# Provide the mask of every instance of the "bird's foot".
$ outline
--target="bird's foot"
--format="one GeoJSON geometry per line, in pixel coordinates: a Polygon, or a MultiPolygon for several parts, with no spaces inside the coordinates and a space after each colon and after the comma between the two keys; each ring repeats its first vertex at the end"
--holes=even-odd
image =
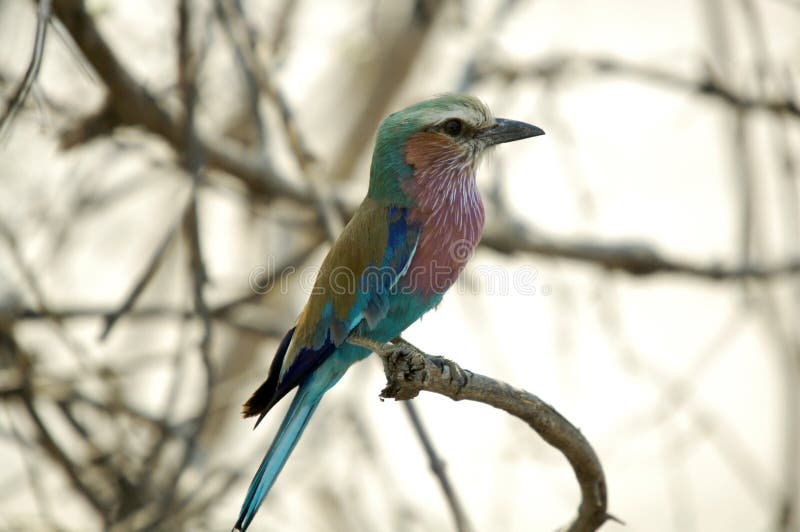
{"type": "Polygon", "coordinates": [[[414,380],[414,374],[424,370],[426,365],[425,362],[425,354],[410,343],[403,341],[395,341],[385,344],[381,354],[385,361],[386,367],[402,368],[403,377],[410,380],[414,380]]]}
{"type": "MultiPolygon", "coordinates": [[[[444,357],[438,356],[427,356],[428,360],[437,367],[443,377],[452,383],[456,383],[458,394],[468,382],[468,375],[458,364],[444,357]]],[[[414,346],[401,337],[397,337],[391,342],[395,345],[400,346],[404,346],[408,349],[422,356],[422,353],[414,346]]]]}
{"type": "MultiPolygon", "coordinates": [[[[442,375],[442,378],[447,379],[450,383],[455,383],[459,392],[467,385],[467,375],[460,366],[448,358],[428,355],[428,361],[432,363],[439,371],[442,375]]],[[[403,348],[421,357],[424,356],[422,352],[411,344],[407,342],[399,336],[391,341],[395,346],[403,348]]]]}
{"type": "Polygon", "coordinates": [[[444,357],[427,355],[410,343],[399,337],[386,344],[367,338],[352,335],[347,342],[368,349],[378,354],[383,361],[384,369],[387,380],[387,385],[381,393],[381,398],[393,398],[399,400],[410,399],[417,396],[420,390],[432,380],[445,385],[453,396],[457,396],[469,382],[470,372],[463,370],[458,364],[444,357]]]}
{"type": "MultiPolygon", "coordinates": [[[[390,384],[387,389],[392,388],[391,383],[398,379],[402,379],[404,387],[427,384],[432,376],[428,373],[437,371],[441,374],[441,379],[455,386],[455,395],[459,394],[469,381],[469,374],[454,362],[444,357],[427,355],[411,344],[400,337],[398,337],[385,347],[385,371],[390,384]],[[398,365],[402,359],[403,368],[398,365]]],[[[440,378],[435,378],[438,382],[440,378]]],[[[416,391],[412,396],[416,396],[416,391]]]]}
{"type": "Polygon", "coordinates": [[[417,396],[422,386],[427,380],[426,362],[424,353],[409,343],[401,339],[396,339],[391,342],[384,344],[378,354],[382,357],[387,384],[381,393],[380,398],[393,398],[397,400],[406,400],[417,396]]]}
{"type": "Polygon", "coordinates": [[[408,371],[418,371],[424,368],[425,364],[424,355],[421,351],[411,344],[399,337],[390,342],[384,343],[368,338],[359,336],[350,336],[347,341],[348,343],[371,350],[377,354],[387,363],[391,366],[395,366],[402,361],[404,361],[404,365],[408,366],[408,371]]]}
{"type": "Polygon", "coordinates": [[[464,387],[468,382],[468,377],[466,372],[456,363],[444,357],[438,356],[430,356],[429,359],[439,370],[443,378],[445,378],[456,385],[456,394],[460,393],[464,387]]]}

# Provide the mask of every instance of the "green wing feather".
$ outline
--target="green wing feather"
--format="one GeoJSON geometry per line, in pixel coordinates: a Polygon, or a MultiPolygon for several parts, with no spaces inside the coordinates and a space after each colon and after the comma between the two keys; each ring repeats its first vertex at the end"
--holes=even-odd
{"type": "Polygon", "coordinates": [[[287,350],[282,366],[282,377],[294,364],[302,349],[318,349],[328,340],[338,346],[362,319],[367,319],[371,327],[388,311],[388,291],[405,271],[413,256],[419,235],[419,228],[407,222],[407,209],[376,201],[368,197],[363,202],[332,247],[323,261],[310,297],[298,320],[292,341],[287,350]]]}

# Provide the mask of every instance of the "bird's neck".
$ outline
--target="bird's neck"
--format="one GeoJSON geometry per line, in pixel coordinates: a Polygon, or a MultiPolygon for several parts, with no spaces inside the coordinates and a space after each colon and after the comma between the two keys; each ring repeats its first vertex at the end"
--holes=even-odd
{"type": "Polygon", "coordinates": [[[404,185],[405,193],[414,200],[415,207],[411,209],[411,219],[420,224],[421,230],[418,245],[406,276],[407,282],[413,285],[414,292],[430,296],[443,293],[454,283],[470,258],[480,238],[484,223],[484,210],[475,180],[476,160],[470,153],[460,150],[433,149],[428,141],[418,148],[411,144],[406,149],[407,161],[415,167],[414,176],[404,185]]]}

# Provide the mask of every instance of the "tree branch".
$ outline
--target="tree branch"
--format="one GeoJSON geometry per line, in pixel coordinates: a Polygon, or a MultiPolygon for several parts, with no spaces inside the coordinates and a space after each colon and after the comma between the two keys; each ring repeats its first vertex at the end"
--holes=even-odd
{"type": "Polygon", "coordinates": [[[623,75],[670,88],[712,97],[725,104],[743,110],[760,110],[800,119],[800,106],[788,95],[777,98],[761,98],[738,93],[719,79],[708,69],[700,79],[691,79],[669,71],[646,65],[642,65],[611,57],[556,54],[547,58],[539,59],[533,64],[513,64],[499,60],[494,57],[487,57],[474,63],[468,72],[466,84],[471,84],[484,79],[495,77],[510,82],[520,79],[556,80],[570,74],[585,72],[600,75],[623,75]]]}
{"type": "Polygon", "coordinates": [[[472,532],[472,527],[446,471],[446,463],[439,455],[425,427],[414,403],[406,400],[403,405],[428,458],[430,468],[438,481],[453,515],[457,532],[472,532]]]}
{"type": "Polygon", "coordinates": [[[615,519],[607,513],[607,496],[605,478],[599,459],[591,446],[581,432],[551,406],[532,394],[491,378],[465,370],[450,360],[426,354],[400,338],[389,344],[382,344],[366,338],[352,337],[347,342],[373,351],[381,355],[387,380],[387,384],[380,397],[407,400],[416,397],[421,390],[440,394],[455,400],[469,400],[483,403],[502,410],[524,421],[540,435],[546,442],[560,451],[570,463],[578,481],[582,498],[577,515],[564,530],[571,532],[595,531],[608,519],[615,519]]]}
{"type": "Polygon", "coordinates": [[[0,139],[10,126],[17,112],[23,105],[38,75],[41,65],[45,44],[51,8],[51,0],[39,0],[37,12],[37,24],[32,55],[26,72],[13,94],[6,109],[0,119],[0,139]]]}
{"type": "MultiPolygon", "coordinates": [[[[108,88],[106,105],[97,113],[62,136],[65,145],[70,146],[89,140],[77,132],[88,131],[93,135],[109,132],[119,125],[139,126],[163,138],[179,153],[186,150],[183,122],[172,117],[145,88],[138,84],[119,61],[110,47],[103,38],[86,9],[83,0],[55,0],[53,6],[54,12],[67,29],[78,47],[108,88]]],[[[221,138],[216,138],[210,142],[197,138],[197,150],[204,154],[206,163],[210,166],[235,176],[252,190],[270,196],[276,195],[300,201],[308,200],[308,193],[304,188],[277,172],[268,159],[221,138]]]]}
{"type": "Polygon", "coordinates": [[[357,75],[353,82],[362,85],[366,76],[372,86],[365,93],[362,106],[358,109],[356,118],[344,136],[345,140],[337,151],[338,155],[331,168],[332,179],[340,181],[349,178],[355,167],[359,156],[372,139],[372,133],[387,113],[387,108],[395,96],[405,86],[405,82],[418,58],[424,50],[427,41],[433,30],[446,2],[438,0],[416,0],[413,6],[411,16],[404,27],[398,28],[377,51],[374,61],[370,62],[374,71],[371,76],[357,75]]]}
{"type": "Polygon", "coordinates": [[[508,223],[501,223],[487,228],[480,244],[503,254],[528,253],[555,258],[563,258],[592,264],[608,270],[622,271],[637,276],[670,273],[716,281],[728,281],[746,278],[764,280],[787,275],[795,275],[800,273],[800,257],[788,260],[783,263],[772,265],[742,264],[736,265],[727,265],[712,262],[707,264],[691,262],[666,256],[645,242],[630,241],[601,243],[591,240],[558,240],[535,234],[535,232],[512,220],[508,223]]]}

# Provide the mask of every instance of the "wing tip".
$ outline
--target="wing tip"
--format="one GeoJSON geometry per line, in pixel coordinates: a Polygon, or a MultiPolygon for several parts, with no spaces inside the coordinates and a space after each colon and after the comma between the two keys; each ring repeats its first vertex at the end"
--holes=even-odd
{"type": "Polygon", "coordinates": [[[263,417],[280,398],[277,393],[280,377],[281,368],[288,348],[295,331],[295,327],[292,327],[286,334],[282,340],[271,363],[267,379],[257,388],[243,405],[242,410],[242,417],[247,418],[260,415],[256,427],[263,417]]]}

